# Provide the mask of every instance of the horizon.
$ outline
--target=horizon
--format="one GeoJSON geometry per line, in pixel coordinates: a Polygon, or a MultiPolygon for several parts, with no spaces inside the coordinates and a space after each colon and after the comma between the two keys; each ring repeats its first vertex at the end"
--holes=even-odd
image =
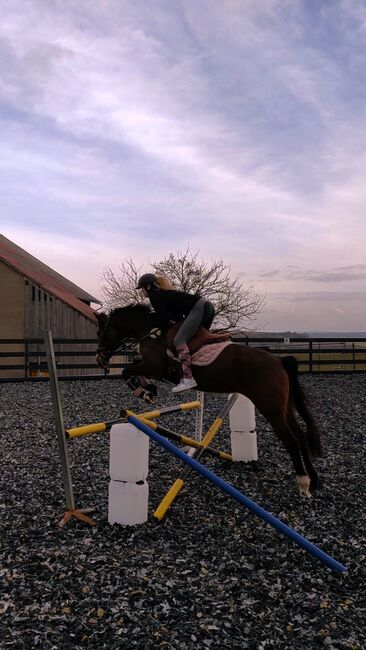
{"type": "Polygon", "coordinates": [[[108,266],[118,275],[118,263],[129,257],[146,272],[148,263],[189,247],[204,260],[222,259],[245,286],[264,296],[267,304],[257,320],[269,331],[359,332],[366,321],[366,183],[366,121],[364,75],[366,60],[366,11],[357,0],[317,3],[298,0],[291,2],[244,0],[240,3],[205,0],[195,5],[186,0],[174,3],[158,0],[152,6],[128,0],[81,0],[77,3],[49,3],[44,0],[3,0],[0,28],[0,96],[2,192],[1,231],[4,236],[97,298],[101,298],[101,275],[108,266]]]}
{"type": "Polygon", "coordinates": [[[357,338],[366,338],[366,331],[337,330],[278,330],[275,331],[271,330],[258,330],[258,332],[253,331],[248,335],[255,337],[256,333],[261,334],[274,334],[289,335],[291,338],[291,335],[295,334],[299,336],[304,335],[317,335],[315,334],[324,335],[331,335],[333,334],[343,338],[339,335],[352,336],[357,336],[357,338]]]}

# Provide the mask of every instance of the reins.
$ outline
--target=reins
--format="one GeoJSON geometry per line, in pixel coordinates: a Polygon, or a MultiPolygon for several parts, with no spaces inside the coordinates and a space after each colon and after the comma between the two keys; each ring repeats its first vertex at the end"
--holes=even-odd
{"type": "Polygon", "coordinates": [[[149,338],[161,341],[163,343],[167,342],[162,338],[162,333],[161,329],[157,328],[154,328],[151,330],[145,335],[138,340],[138,344],[139,344],[144,340],[148,338],[149,338]]]}

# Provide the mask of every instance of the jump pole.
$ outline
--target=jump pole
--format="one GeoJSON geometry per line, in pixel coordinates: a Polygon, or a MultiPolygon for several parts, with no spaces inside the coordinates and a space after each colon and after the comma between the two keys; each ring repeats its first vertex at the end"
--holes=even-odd
{"type": "Polygon", "coordinates": [[[193,458],[187,455],[168,440],[154,431],[135,416],[128,416],[127,420],[144,433],[172,454],[182,461],[219,488],[220,490],[228,495],[268,523],[282,534],[290,538],[299,546],[318,559],[331,569],[338,572],[343,572],[347,571],[347,567],[341,564],[281,521],[269,513],[264,509],[231,485],[219,477],[193,458]]]}
{"type": "MultiPolygon", "coordinates": [[[[120,418],[114,420],[81,426],[80,427],[70,428],[65,431],[67,438],[81,437],[85,435],[91,435],[91,434],[104,432],[110,429],[115,424],[123,423],[125,421],[128,411],[122,409],[120,418]]],[[[167,407],[157,410],[150,411],[137,414],[138,416],[148,420],[157,418],[167,414],[169,414],[180,411],[187,411],[193,409],[201,408],[201,402],[197,400],[192,402],[184,403],[178,405],[167,407]]]]}
{"type": "Polygon", "coordinates": [[[185,411],[200,408],[202,403],[198,400],[194,401],[166,407],[139,414],[146,419],[152,419],[160,417],[164,415],[180,411],[185,411]]]}
{"type": "Polygon", "coordinates": [[[64,488],[66,507],[66,511],[59,525],[63,527],[70,519],[74,518],[90,525],[95,525],[95,521],[83,513],[91,510],[80,510],[75,508],[75,504],[68,452],[64,430],[63,414],[58,382],[56,362],[55,358],[52,334],[51,330],[46,330],[44,339],[52,399],[59,450],[64,488]]]}
{"type": "Polygon", "coordinates": [[[136,415],[131,411],[127,411],[127,415],[134,415],[140,419],[145,424],[151,427],[153,430],[167,438],[196,449],[204,448],[206,454],[224,460],[232,461],[233,459],[232,455],[220,450],[208,446],[204,446],[203,443],[182,434],[180,434],[152,421],[146,419],[140,415],[136,415]]]}
{"type": "Polygon", "coordinates": [[[204,392],[201,391],[197,391],[197,400],[200,404],[200,408],[196,411],[195,416],[195,436],[198,441],[202,441],[203,433],[203,427],[204,405],[204,392]]]}
{"type": "MultiPolygon", "coordinates": [[[[222,424],[226,416],[234,404],[237,398],[237,393],[231,395],[228,401],[220,413],[216,418],[205,435],[202,441],[201,447],[188,454],[187,455],[197,460],[201,457],[214,438],[222,424]]],[[[185,481],[189,475],[190,471],[190,467],[185,467],[179,476],[169,490],[154,513],[154,517],[161,520],[165,515],[171,504],[178,495],[183,487],[185,481]]]]}

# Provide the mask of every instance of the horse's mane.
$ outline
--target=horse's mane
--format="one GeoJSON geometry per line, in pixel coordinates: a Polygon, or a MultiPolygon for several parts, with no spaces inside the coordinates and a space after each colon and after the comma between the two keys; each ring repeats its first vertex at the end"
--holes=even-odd
{"type": "Polygon", "coordinates": [[[150,316],[154,314],[154,313],[149,304],[135,303],[130,303],[128,305],[111,310],[109,316],[116,315],[129,314],[127,313],[140,314],[146,316],[150,316]]]}

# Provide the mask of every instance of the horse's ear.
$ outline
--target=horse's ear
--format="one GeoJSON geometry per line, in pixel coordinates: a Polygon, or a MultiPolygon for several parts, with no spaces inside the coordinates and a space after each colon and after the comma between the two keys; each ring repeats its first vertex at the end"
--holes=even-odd
{"type": "Polygon", "coordinates": [[[95,314],[98,322],[98,326],[103,329],[106,324],[108,317],[108,316],[106,313],[102,312],[95,314]]]}

